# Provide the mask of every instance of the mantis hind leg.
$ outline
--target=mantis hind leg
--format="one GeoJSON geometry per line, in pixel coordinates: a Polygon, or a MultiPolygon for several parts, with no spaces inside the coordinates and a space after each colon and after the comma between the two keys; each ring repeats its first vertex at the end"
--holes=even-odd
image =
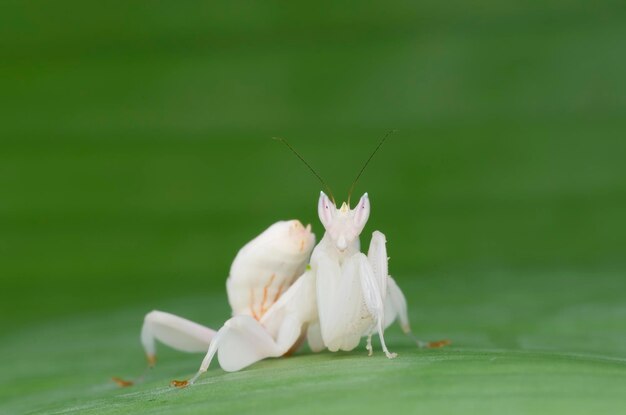
{"type": "MultiPolygon", "coordinates": [[[[156,362],[156,346],[157,340],[162,343],[174,349],[185,352],[204,352],[209,346],[216,332],[211,329],[178,316],[168,313],[154,310],[145,316],[143,326],[141,332],[141,340],[148,362],[148,368],[152,368],[156,362]]],[[[121,387],[127,387],[142,381],[147,371],[143,374],[133,380],[127,380],[117,377],[111,379],[121,387]]]]}
{"type": "Polygon", "coordinates": [[[209,346],[216,333],[214,330],[178,316],[168,313],[156,310],[149,313],[145,316],[141,334],[141,341],[144,348],[149,365],[152,366],[156,363],[156,340],[174,349],[185,352],[205,352],[209,346]]]}
{"type": "MultiPolygon", "coordinates": [[[[364,299],[366,306],[374,321],[373,330],[377,331],[379,336],[382,348],[386,356],[391,359],[396,357],[398,354],[389,352],[384,339],[384,324],[385,320],[384,305],[384,298],[378,281],[378,277],[375,273],[367,257],[363,254],[356,254],[359,268],[359,275],[364,299]]],[[[371,349],[371,343],[369,343],[371,349]]]]}

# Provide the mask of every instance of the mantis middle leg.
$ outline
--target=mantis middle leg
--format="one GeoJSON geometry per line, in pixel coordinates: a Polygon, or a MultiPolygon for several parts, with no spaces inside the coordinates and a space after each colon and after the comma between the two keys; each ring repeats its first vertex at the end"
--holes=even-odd
{"type": "Polygon", "coordinates": [[[212,339],[207,352],[196,375],[190,381],[173,381],[174,386],[182,387],[193,383],[204,373],[208,370],[209,366],[216,354],[220,365],[225,371],[237,371],[268,357],[280,357],[299,345],[299,340],[304,338],[305,333],[303,329],[310,323],[315,321],[315,306],[314,277],[309,273],[304,273],[270,309],[260,322],[248,315],[238,315],[228,320],[212,339]]]}

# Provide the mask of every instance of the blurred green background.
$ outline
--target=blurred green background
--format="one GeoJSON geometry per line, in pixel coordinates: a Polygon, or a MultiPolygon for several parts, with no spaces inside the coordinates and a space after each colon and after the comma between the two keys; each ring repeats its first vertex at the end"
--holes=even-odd
{"type": "MultiPolygon", "coordinates": [[[[229,314],[224,284],[232,258],[242,245],[276,220],[296,218],[312,225],[319,239],[323,233],[315,212],[320,183],[273,136],[286,137],[327,180],[338,199],[344,199],[354,177],[379,140],[391,127],[399,130],[379,152],[357,186],[356,193],[369,192],[373,209],[364,239],[376,228],[387,234],[391,271],[407,295],[416,333],[427,338],[451,337],[455,345],[447,350],[420,353],[395,329],[390,330],[391,345],[407,354],[407,372],[394,372],[384,359],[370,366],[380,383],[402,378],[396,404],[405,409],[503,411],[613,410],[626,404],[618,391],[626,387],[626,80],[626,9],[623,2],[521,1],[427,1],[289,3],[285,2],[81,2],[3,1],[0,13],[0,330],[4,413],[141,413],[201,412],[211,408],[212,390],[199,385],[185,395],[159,388],[159,406],[149,400],[153,389],[194,371],[201,358],[166,352],[165,367],[136,397],[107,386],[109,375],[139,372],[143,361],[137,337],[143,314],[154,308],[169,310],[217,327],[229,314]],[[489,352],[506,353],[538,352],[529,360],[514,354],[513,369],[501,368],[499,374],[521,373],[519,379],[485,376],[485,386],[470,392],[475,373],[475,357],[489,352]],[[426,359],[460,359],[449,367],[461,392],[415,377],[426,359]],[[574,355],[594,356],[586,369],[553,369],[564,376],[545,386],[531,364],[541,357],[541,369],[574,355]],[[490,400],[467,401],[490,391],[512,398],[483,406],[490,400]],[[424,396],[402,395],[404,388],[423,391],[424,396]],[[581,402],[585,391],[605,394],[581,402]],[[508,396],[502,385],[519,385],[508,396]]],[[[212,376],[236,383],[218,394],[228,408],[291,413],[312,410],[323,401],[333,410],[364,404],[362,411],[378,409],[362,384],[354,386],[350,370],[370,371],[361,350],[341,355],[298,356],[292,360],[264,362],[236,375],[213,369],[212,376]],[[305,365],[320,377],[300,387],[310,406],[295,409],[299,371],[274,388],[295,387],[293,401],[266,401],[255,395],[264,384],[253,373],[282,373],[305,365]],[[257,406],[238,408],[237,375],[257,406]],[[337,369],[341,385],[322,377],[323,371],[337,369]],[[357,397],[347,403],[344,392],[357,397]]],[[[445,373],[434,364],[429,380],[445,373]]]]}

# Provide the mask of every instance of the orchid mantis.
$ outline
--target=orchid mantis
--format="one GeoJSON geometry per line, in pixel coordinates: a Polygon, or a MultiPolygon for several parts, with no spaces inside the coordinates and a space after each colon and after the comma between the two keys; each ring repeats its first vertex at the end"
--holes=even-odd
{"type": "MultiPolygon", "coordinates": [[[[366,192],[353,209],[345,202],[339,207],[322,191],[318,201],[318,216],[326,232],[317,246],[310,225],[305,227],[297,220],[277,222],[243,247],[234,259],[226,285],[233,316],[217,331],[168,313],[154,310],[145,316],[141,339],[150,366],[156,362],[156,341],[183,352],[207,352],[196,375],[188,381],[172,381],[173,386],[181,387],[192,384],[205,372],[216,355],[220,365],[225,371],[237,371],[265,358],[282,356],[297,350],[306,338],[312,351],[350,351],[356,348],[363,337],[367,337],[366,346],[369,356],[373,354],[371,338],[378,333],[383,351],[388,358],[395,358],[396,354],[389,351],[384,339],[384,330],[398,318],[405,334],[411,334],[405,296],[388,273],[388,261],[385,235],[377,230],[373,233],[367,255],[361,252],[359,237],[370,216],[370,201],[366,192]]],[[[435,341],[429,346],[438,347],[448,343],[435,341]]],[[[428,345],[418,341],[418,346],[428,345]]]]}
{"type": "Polygon", "coordinates": [[[378,332],[384,353],[389,359],[397,356],[389,351],[384,340],[384,330],[398,317],[404,333],[410,333],[405,297],[395,282],[388,274],[385,236],[380,232],[374,231],[367,256],[360,252],[359,236],[369,217],[370,203],[368,195],[363,195],[353,210],[345,203],[339,208],[322,192],[318,204],[318,215],[327,232],[314,250],[315,236],[297,220],[277,222],[241,249],[233,262],[227,284],[228,295],[234,316],[217,332],[201,325],[164,312],[153,311],[145,317],[141,338],[149,363],[154,364],[156,357],[156,340],[178,350],[188,352],[207,352],[198,372],[190,381],[174,381],[175,386],[184,386],[195,381],[208,368],[216,353],[220,366],[227,371],[236,371],[265,358],[282,356],[298,348],[306,336],[312,351],[317,352],[326,348],[334,352],[339,350],[350,351],[357,347],[362,337],[367,336],[367,351],[372,355],[371,337],[378,332]]]}

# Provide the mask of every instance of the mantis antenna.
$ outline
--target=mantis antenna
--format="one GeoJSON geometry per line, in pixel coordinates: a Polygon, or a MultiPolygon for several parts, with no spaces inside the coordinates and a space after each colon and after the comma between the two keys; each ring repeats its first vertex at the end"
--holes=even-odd
{"type": "Polygon", "coordinates": [[[286,139],[279,137],[273,137],[273,139],[281,142],[287,146],[301,161],[305,164],[318,179],[328,192],[334,204],[336,205],[334,197],[330,188],[317,172],[313,169],[295,149],[288,143],[286,139]]]}
{"type": "Polygon", "coordinates": [[[377,152],[384,143],[388,137],[398,131],[395,129],[391,129],[393,130],[389,130],[381,140],[378,145],[369,157],[353,182],[350,188],[348,196],[348,206],[350,206],[350,201],[351,195],[357,182],[367,166],[377,152]]]}

